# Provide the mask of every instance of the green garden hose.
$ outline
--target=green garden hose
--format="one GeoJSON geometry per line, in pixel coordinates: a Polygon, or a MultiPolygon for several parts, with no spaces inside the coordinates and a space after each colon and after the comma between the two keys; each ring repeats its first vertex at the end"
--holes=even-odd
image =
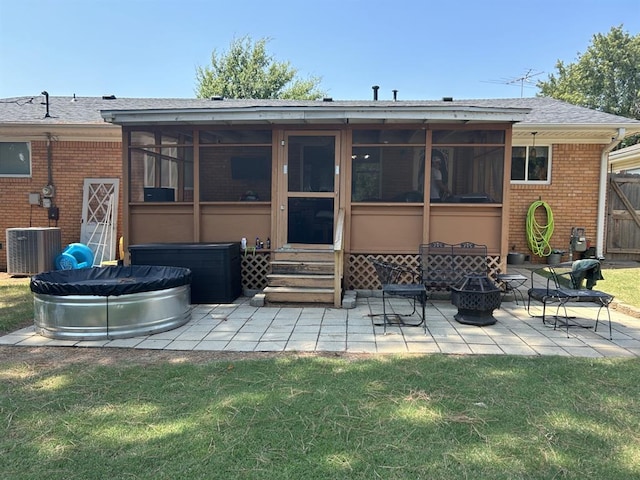
{"type": "Polygon", "coordinates": [[[535,201],[529,208],[526,221],[526,231],[528,246],[532,253],[541,257],[547,256],[551,253],[552,249],[550,245],[550,241],[554,228],[553,214],[549,205],[542,201],[535,201]],[[543,225],[539,224],[535,217],[535,212],[540,207],[545,208],[547,222],[543,225]]]}

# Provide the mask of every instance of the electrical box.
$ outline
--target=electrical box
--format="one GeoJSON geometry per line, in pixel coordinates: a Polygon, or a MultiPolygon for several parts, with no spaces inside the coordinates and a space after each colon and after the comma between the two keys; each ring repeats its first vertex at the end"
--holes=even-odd
{"type": "Polygon", "coordinates": [[[40,205],[40,194],[36,192],[37,193],[29,193],[29,204],[32,205],[40,205]]]}
{"type": "Polygon", "coordinates": [[[51,220],[55,220],[55,221],[59,220],[59,208],[54,206],[50,206],[48,210],[48,219],[51,220]]]}

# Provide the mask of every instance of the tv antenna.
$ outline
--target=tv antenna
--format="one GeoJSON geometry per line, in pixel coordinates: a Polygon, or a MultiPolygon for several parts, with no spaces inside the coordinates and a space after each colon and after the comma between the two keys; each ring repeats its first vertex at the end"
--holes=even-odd
{"type": "Polygon", "coordinates": [[[525,86],[529,87],[533,87],[534,83],[531,79],[544,73],[543,71],[536,72],[532,69],[528,69],[522,76],[515,78],[505,78],[497,80],[490,81],[487,83],[499,83],[507,85],[515,85],[519,84],[521,91],[521,99],[523,96],[525,86]]]}

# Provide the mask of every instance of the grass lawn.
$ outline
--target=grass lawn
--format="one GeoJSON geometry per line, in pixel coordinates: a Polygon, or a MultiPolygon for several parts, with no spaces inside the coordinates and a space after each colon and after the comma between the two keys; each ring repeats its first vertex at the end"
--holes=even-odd
{"type": "Polygon", "coordinates": [[[59,478],[64,479],[421,479],[640,479],[640,359],[600,360],[548,357],[533,358],[432,355],[417,357],[370,357],[366,359],[281,356],[263,360],[213,361],[202,363],[161,361],[141,366],[129,361],[105,366],[95,362],[46,366],[8,360],[0,362],[0,408],[3,420],[0,429],[1,477],[15,479],[59,478]]]}
{"type": "Polygon", "coordinates": [[[0,280],[0,335],[10,332],[22,327],[32,324],[34,315],[33,297],[29,287],[30,278],[13,278],[5,275],[0,280]]]}
{"type": "MultiPolygon", "coordinates": [[[[31,357],[26,347],[0,347],[0,478],[15,479],[415,479],[640,479],[640,359],[596,359],[557,357],[464,356],[366,356],[360,357],[275,355],[270,358],[196,361],[190,352],[176,352],[173,360],[165,359],[166,353],[111,349],[50,348],[54,359],[44,363],[31,357]]],[[[33,308],[27,279],[0,281],[0,334],[32,322],[33,308]]],[[[605,281],[597,287],[613,293],[604,283],[620,289],[630,280],[618,280],[626,271],[604,270],[605,281]]]]}
{"type": "Polygon", "coordinates": [[[634,268],[603,268],[602,273],[604,280],[598,281],[595,288],[614,295],[618,301],[640,308],[640,267],[634,268]]]}

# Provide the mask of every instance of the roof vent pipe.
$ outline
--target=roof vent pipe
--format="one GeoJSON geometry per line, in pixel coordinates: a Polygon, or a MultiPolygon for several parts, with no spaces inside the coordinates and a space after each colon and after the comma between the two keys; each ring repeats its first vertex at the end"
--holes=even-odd
{"type": "Polygon", "coordinates": [[[378,100],[378,91],[380,87],[378,85],[374,85],[373,87],[372,85],[373,93],[373,100],[376,101],[378,100]]]}
{"type": "Polygon", "coordinates": [[[47,91],[44,91],[40,93],[45,96],[45,101],[46,109],[45,118],[49,118],[50,117],[49,108],[49,95],[47,91]]]}
{"type": "Polygon", "coordinates": [[[394,89],[392,90],[393,94],[393,100],[396,101],[397,101],[397,96],[398,90],[396,89],[394,89]]]}

